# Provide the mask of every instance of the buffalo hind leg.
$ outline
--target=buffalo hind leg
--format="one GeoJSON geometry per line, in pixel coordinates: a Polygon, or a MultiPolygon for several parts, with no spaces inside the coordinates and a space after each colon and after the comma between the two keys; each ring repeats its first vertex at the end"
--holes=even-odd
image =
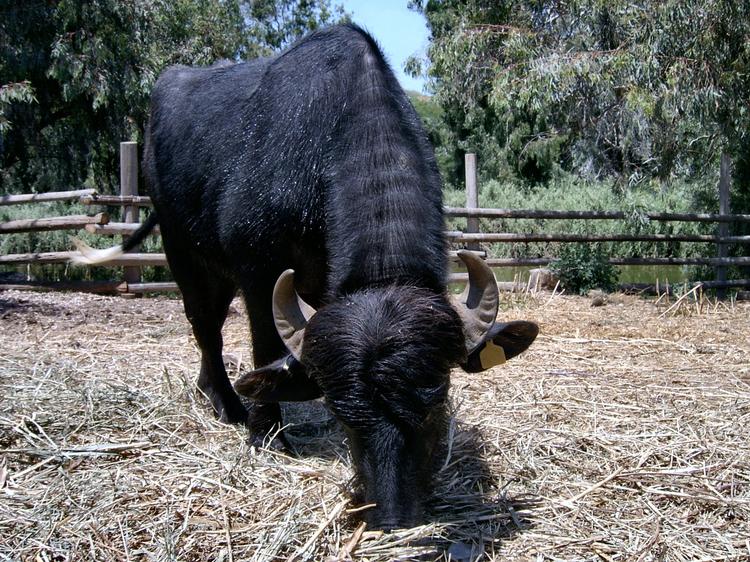
{"type": "Polygon", "coordinates": [[[232,386],[227,375],[223,360],[222,350],[223,344],[221,331],[227,312],[235,291],[233,286],[215,283],[209,291],[209,295],[201,295],[196,298],[184,296],[186,314],[191,323],[196,340],[201,350],[201,368],[197,383],[201,391],[206,395],[220,420],[225,423],[246,423],[248,415],[246,410],[232,386]]]}
{"type": "Polygon", "coordinates": [[[225,423],[247,423],[247,411],[232,386],[227,375],[223,360],[222,351],[223,343],[221,331],[231,302],[236,292],[234,284],[214,274],[193,260],[179,248],[171,244],[171,239],[164,231],[162,235],[171,271],[182,293],[185,312],[201,352],[201,367],[197,385],[209,400],[219,419],[225,423]]]}

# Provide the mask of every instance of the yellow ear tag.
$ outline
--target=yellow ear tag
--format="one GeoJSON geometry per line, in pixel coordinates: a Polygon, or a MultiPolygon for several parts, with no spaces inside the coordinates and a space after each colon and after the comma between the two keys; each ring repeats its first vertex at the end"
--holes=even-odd
{"type": "Polygon", "coordinates": [[[483,369],[488,369],[494,366],[502,364],[506,362],[506,356],[503,348],[495,344],[491,339],[486,342],[485,348],[480,352],[479,357],[480,363],[483,369]]]}

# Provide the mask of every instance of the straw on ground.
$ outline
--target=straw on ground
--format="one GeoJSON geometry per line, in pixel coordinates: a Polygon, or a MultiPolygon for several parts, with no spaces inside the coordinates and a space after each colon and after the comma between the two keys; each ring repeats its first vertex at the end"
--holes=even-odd
{"type": "MultiPolygon", "coordinates": [[[[452,395],[454,414],[427,526],[386,534],[363,529],[347,491],[352,473],[343,434],[320,402],[284,407],[296,456],[247,449],[244,430],[217,423],[194,383],[199,358],[179,301],[161,297],[134,301],[75,294],[30,294],[0,292],[0,560],[391,560],[395,559],[596,560],[746,560],[750,553],[750,305],[688,306],[665,313],[673,304],[615,295],[594,309],[584,297],[521,294],[503,296],[502,319],[533,319],[541,324],[542,334],[528,353],[480,376],[454,373],[452,395]]],[[[232,375],[251,366],[245,314],[238,300],[233,306],[225,331],[225,348],[232,375]]]]}

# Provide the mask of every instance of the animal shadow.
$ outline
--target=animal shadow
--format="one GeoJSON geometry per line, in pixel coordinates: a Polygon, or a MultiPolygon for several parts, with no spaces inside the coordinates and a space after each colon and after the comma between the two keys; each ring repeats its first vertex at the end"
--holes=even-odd
{"type": "Polygon", "coordinates": [[[33,321],[40,317],[56,317],[67,312],[66,308],[51,303],[37,302],[21,297],[9,296],[0,294],[0,320],[9,318],[15,316],[29,318],[33,321]]]}
{"type": "MultiPolygon", "coordinates": [[[[420,547],[424,554],[409,560],[450,560],[454,562],[472,562],[486,558],[485,553],[500,541],[507,540],[532,527],[533,523],[524,517],[523,512],[538,505],[541,500],[533,496],[513,497],[507,494],[505,487],[498,487],[498,482],[504,481],[503,474],[489,467],[486,453],[489,443],[478,427],[462,423],[456,416],[451,416],[449,429],[441,452],[436,459],[436,470],[433,494],[427,505],[427,522],[436,524],[441,530],[434,539],[422,540],[411,545],[420,547]]],[[[345,433],[321,400],[302,403],[282,403],[284,419],[287,424],[286,435],[299,456],[319,458],[329,460],[344,459],[349,455],[345,440],[345,433]]]]}
{"type": "Polygon", "coordinates": [[[437,468],[433,497],[428,505],[428,521],[438,524],[442,530],[440,537],[425,543],[434,551],[419,560],[450,560],[454,562],[465,562],[485,559],[485,553],[500,541],[512,539],[515,535],[531,528],[534,524],[523,516],[523,511],[539,504],[541,500],[533,496],[513,497],[507,494],[506,485],[498,488],[498,483],[504,480],[497,467],[493,470],[489,466],[486,453],[489,442],[477,427],[464,424],[452,416],[444,452],[442,465],[437,468]]]}

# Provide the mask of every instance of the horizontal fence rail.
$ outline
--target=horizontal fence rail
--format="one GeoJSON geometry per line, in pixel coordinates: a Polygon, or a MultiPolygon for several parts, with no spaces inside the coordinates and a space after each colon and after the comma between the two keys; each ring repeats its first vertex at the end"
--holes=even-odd
{"type": "Polygon", "coordinates": [[[104,294],[115,294],[119,292],[119,288],[124,284],[120,281],[64,281],[48,282],[29,281],[22,283],[0,283],[0,291],[7,290],[24,290],[38,292],[63,291],[71,291],[104,294]]]}
{"type": "Polygon", "coordinates": [[[716,214],[696,213],[692,214],[686,213],[652,213],[635,214],[618,211],[568,211],[478,208],[446,207],[444,209],[446,216],[453,217],[487,218],[506,219],[548,219],[552,220],[561,219],[610,220],[615,219],[626,220],[638,216],[642,216],[650,220],[661,221],[706,222],[750,222],[750,215],[744,214],[716,214]]]}
{"type": "Polygon", "coordinates": [[[706,257],[684,258],[667,257],[663,258],[657,257],[651,258],[610,258],[609,261],[612,265],[677,265],[681,266],[694,265],[702,265],[717,266],[722,265],[726,266],[731,265],[746,265],[750,266],[750,257],[706,257]]]}
{"type": "MultiPolygon", "coordinates": [[[[0,255],[0,265],[15,264],[41,264],[39,265],[67,263],[73,258],[80,255],[77,251],[62,251],[58,252],[49,252],[14,254],[0,255]]],[[[119,257],[100,265],[103,266],[164,266],[168,265],[165,253],[126,253],[119,257]]],[[[449,257],[452,261],[459,262],[457,251],[449,251],[449,257]]],[[[474,253],[483,258],[486,258],[486,252],[482,251],[475,251],[474,253]]]]}
{"type": "MultiPolygon", "coordinates": [[[[652,257],[654,258],[609,258],[608,263],[618,266],[629,265],[658,266],[671,265],[681,266],[692,265],[704,265],[708,266],[731,265],[737,265],[750,266],[750,257],[706,258],[708,257],[688,258],[652,257]]],[[[544,257],[540,258],[488,258],[484,261],[491,267],[543,266],[548,265],[558,259],[553,257],[544,257]]]]}
{"type": "MultiPolygon", "coordinates": [[[[740,288],[750,286],[750,279],[733,279],[735,280],[715,281],[711,280],[695,282],[691,285],[699,285],[706,289],[719,288],[733,288],[731,287],[740,288]]],[[[653,284],[639,283],[632,283],[628,284],[624,284],[623,287],[634,288],[638,288],[642,289],[646,288],[653,287],[653,284]]],[[[685,285],[685,283],[677,282],[670,285],[676,285],[678,286],[685,285]]]]}
{"type": "Polygon", "coordinates": [[[9,221],[0,224],[0,234],[36,232],[62,230],[79,229],[88,225],[103,225],[108,223],[110,216],[106,213],[102,212],[93,216],[81,215],[74,215],[33,219],[24,219],[9,221]]]}
{"type": "Polygon", "coordinates": [[[32,282],[13,284],[14,283],[0,284],[0,290],[28,290],[41,292],[54,291],[75,291],[108,294],[139,294],[155,292],[180,292],[177,284],[173,282],[135,283],[130,283],[119,281],[73,281],[51,282],[36,282],[32,282]]]}
{"type": "Polygon", "coordinates": [[[23,204],[41,202],[49,202],[60,201],[79,200],[83,197],[92,195],[96,193],[96,189],[84,189],[78,190],[32,194],[26,194],[6,195],[0,196],[0,206],[6,205],[23,204]]]}
{"type": "MultiPolygon", "coordinates": [[[[125,235],[131,235],[142,225],[140,223],[111,222],[107,224],[89,224],[85,226],[85,230],[90,233],[95,234],[108,236],[125,235]]],[[[160,228],[157,224],[151,232],[152,235],[160,235],[160,228]]]]}
{"type": "Polygon", "coordinates": [[[80,197],[79,202],[86,205],[100,205],[123,206],[121,205],[144,207],[152,207],[153,205],[150,197],[146,196],[128,195],[105,195],[93,194],[80,197]]]}
{"type": "MultiPolygon", "coordinates": [[[[81,255],[75,251],[61,251],[59,252],[49,252],[33,253],[0,255],[0,265],[5,264],[54,264],[67,263],[73,258],[81,255]]],[[[101,265],[104,266],[166,266],[167,262],[165,254],[161,253],[128,253],[101,265]]]]}
{"type": "Polygon", "coordinates": [[[711,235],[677,234],[609,234],[589,235],[557,233],[553,234],[539,233],[466,233],[458,231],[447,231],[446,236],[454,242],[519,242],[523,243],[534,242],[618,242],[633,241],[656,242],[679,242],[730,243],[740,243],[745,244],[750,243],[750,236],[726,236],[722,237],[711,235]]]}

